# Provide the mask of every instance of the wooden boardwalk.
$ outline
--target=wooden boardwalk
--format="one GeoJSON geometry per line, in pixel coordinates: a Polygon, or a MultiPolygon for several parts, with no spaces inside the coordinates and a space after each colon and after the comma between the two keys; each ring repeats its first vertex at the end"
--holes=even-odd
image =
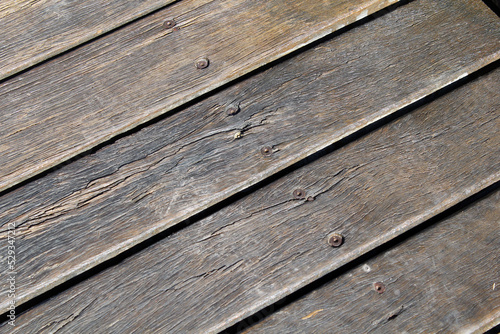
{"type": "Polygon", "coordinates": [[[93,0],[74,4],[53,0],[36,2],[7,0],[0,7],[0,218],[1,308],[0,333],[389,333],[497,333],[500,329],[500,10],[495,0],[398,0],[253,1],[249,0],[109,1],[105,6],[93,0]]]}

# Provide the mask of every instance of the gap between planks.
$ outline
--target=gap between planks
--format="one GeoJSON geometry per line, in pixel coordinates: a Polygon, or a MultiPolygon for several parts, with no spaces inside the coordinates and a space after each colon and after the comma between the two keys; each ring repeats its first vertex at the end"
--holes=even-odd
{"type": "MultiPolygon", "coordinates": [[[[426,0],[412,3],[355,29],[223,91],[159,123],[146,128],[72,164],[3,196],[0,201],[0,218],[4,223],[1,237],[6,238],[7,223],[16,224],[19,243],[26,251],[19,254],[18,265],[19,304],[25,302],[121,253],[160,232],[179,223],[376,121],[418,100],[498,58],[500,41],[490,27],[498,25],[482,2],[459,1],[447,2],[426,0]],[[229,101],[241,101],[241,112],[235,116],[226,118],[223,105],[229,101]],[[275,152],[269,159],[261,156],[260,148],[265,145],[273,145],[275,152]],[[336,50],[338,62],[326,66],[322,60],[330,54],[331,50],[336,50]],[[419,31],[433,25],[435,29],[432,34],[409,39],[419,31]],[[429,61],[428,54],[440,54],[441,62],[429,61]],[[460,41],[455,36],[457,23],[463,25],[460,41]],[[384,33],[384,38],[375,40],[369,32],[384,33]],[[243,131],[243,138],[234,141],[234,131],[243,131]],[[366,51],[365,57],[354,57],[360,50],[366,51]],[[206,111],[203,118],[198,117],[201,109],[206,111]],[[466,40],[471,49],[462,48],[466,40]],[[373,79],[373,87],[365,83],[373,79]]],[[[8,305],[4,302],[0,305],[4,311],[8,305]]]]}
{"type": "Polygon", "coordinates": [[[319,2],[304,0],[294,1],[292,6],[288,0],[261,1],[247,0],[183,0],[94,41],[43,64],[0,84],[0,123],[2,127],[0,134],[0,192],[10,188],[136,127],[284,56],[393,3],[398,0],[362,0],[354,4],[348,0],[328,0],[319,2]],[[210,66],[204,70],[195,69],[194,60],[204,56],[210,57],[210,66]],[[168,18],[175,18],[177,26],[166,30],[162,23],[168,18]]]}
{"type": "MultiPolygon", "coordinates": [[[[288,333],[292,327],[294,333],[438,333],[483,333],[500,323],[500,286],[498,277],[500,240],[500,190],[496,191],[466,208],[412,236],[394,247],[355,267],[330,278],[319,287],[293,302],[283,307],[277,312],[266,317],[260,322],[246,329],[243,333],[288,333]],[[375,282],[382,282],[386,290],[381,294],[377,293],[373,286],[375,282]]],[[[242,332],[245,323],[241,324],[230,333],[242,332]]]]}
{"type": "Polygon", "coordinates": [[[153,12],[176,1],[173,0],[134,0],[125,2],[115,0],[103,2],[94,0],[86,1],[67,1],[47,0],[43,1],[15,0],[3,0],[0,5],[0,19],[2,30],[0,37],[0,82],[5,79],[29,68],[129,23],[153,12]]]}
{"type": "Polygon", "coordinates": [[[411,112],[352,143],[303,167],[132,256],[19,315],[14,333],[48,332],[58,330],[69,333],[98,331],[104,328],[117,332],[173,332],[214,333],[222,330],[394,239],[500,180],[500,151],[499,116],[500,96],[494,85],[500,78],[499,68],[411,112]],[[346,240],[342,247],[334,249],[326,243],[326,236],[332,232],[340,232],[346,240]],[[291,192],[299,187],[315,200],[294,199],[291,192]]]}

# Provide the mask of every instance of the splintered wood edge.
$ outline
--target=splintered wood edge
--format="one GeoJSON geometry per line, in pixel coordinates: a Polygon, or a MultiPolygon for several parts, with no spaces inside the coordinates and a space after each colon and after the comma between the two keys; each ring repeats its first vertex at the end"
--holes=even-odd
{"type": "MultiPolygon", "coordinates": [[[[224,329],[263,308],[281,299],[289,294],[340,267],[341,266],[350,262],[369,251],[391,240],[412,228],[431,218],[463,200],[485,188],[487,185],[499,180],[500,176],[500,172],[489,174],[488,178],[481,177],[471,185],[465,188],[457,188],[454,193],[439,203],[432,207],[426,208],[420,213],[415,213],[401,222],[397,227],[391,228],[386,232],[376,238],[363,238],[371,241],[363,241],[362,245],[338,257],[328,265],[324,265],[312,273],[308,273],[296,281],[295,284],[290,284],[282,288],[276,293],[266,295],[265,299],[255,303],[250,307],[245,307],[242,311],[209,328],[204,328],[205,332],[216,332],[224,329]]],[[[461,94],[470,86],[460,87],[461,94]]],[[[326,161],[320,162],[326,166],[331,164],[326,161]]],[[[105,279],[109,281],[109,277],[101,277],[96,279],[105,279]]],[[[439,159],[449,159],[448,155],[439,159]]],[[[378,134],[383,137],[383,131],[378,134]]],[[[435,108],[429,105],[427,108],[435,108]]],[[[295,174],[290,177],[298,177],[295,174]]],[[[443,175],[448,178],[451,175],[443,175]]],[[[308,173],[308,171],[304,171],[301,173],[308,173]]],[[[452,137],[445,140],[452,140],[452,137]]],[[[454,109],[450,107],[450,112],[454,109]]],[[[129,263],[127,266],[134,265],[129,263]]],[[[370,138],[367,138],[368,143],[370,138]]],[[[116,271],[117,267],[113,269],[116,271]]],[[[53,300],[52,303],[57,302],[53,300]]]]}
{"type": "Polygon", "coordinates": [[[135,128],[169,111],[182,106],[193,100],[229,83],[239,78],[302,48],[343,28],[372,14],[400,1],[401,0],[365,0],[362,8],[356,7],[357,11],[345,13],[345,14],[335,18],[333,22],[325,25],[323,29],[311,33],[308,38],[300,41],[296,41],[291,38],[281,47],[282,51],[277,53],[273,50],[265,53],[264,57],[260,58],[256,62],[243,64],[240,68],[237,68],[224,78],[205,86],[205,88],[197,89],[196,92],[175,100],[139,119],[134,119],[130,117],[129,122],[124,126],[114,129],[113,131],[103,135],[93,136],[93,140],[89,140],[50,158],[40,160],[35,166],[13,170],[8,174],[0,177],[0,193],[5,191],[14,186],[32,178],[54,167],[78,157],[81,154],[101,144],[106,142],[119,135],[135,128]]]}
{"type": "MultiPolygon", "coordinates": [[[[337,269],[355,260],[361,256],[389,242],[404,233],[432,218],[468,198],[478,193],[494,183],[500,181],[500,173],[496,173],[490,177],[461,192],[461,193],[442,203],[421,214],[414,219],[408,220],[398,226],[397,233],[393,231],[379,236],[372,241],[356,249],[356,255],[348,254],[342,257],[339,257],[337,262],[329,266],[324,266],[322,270],[306,277],[294,285],[289,285],[286,290],[272,296],[264,303],[256,304],[251,308],[245,309],[245,311],[228,318],[224,323],[220,323],[209,329],[207,329],[207,333],[219,333],[243,320],[247,317],[257,313],[264,308],[281,300],[287,296],[292,292],[296,291],[317,280],[337,269]]],[[[487,327],[491,322],[483,326],[487,327]]]]}
{"type": "MultiPolygon", "coordinates": [[[[189,214],[167,222],[161,222],[149,230],[146,231],[135,238],[127,240],[111,248],[97,256],[87,261],[83,261],[80,266],[72,268],[72,271],[59,275],[56,279],[46,281],[33,291],[20,296],[19,303],[22,303],[43,293],[71,278],[72,278],[121,253],[125,250],[192,216],[193,215],[189,214]]],[[[222,200],[227,198],[235,193],[244,189],[262,179],[270,176],[289,165],[306,157],[339,140],[380,119],[397,110],[391,110],[383,110],[371,121],[350,130],[343,135],[333,141],[314,143],[310,150],[305,154],[298,156],[293,156],[288,160],[284,160],[284,163],[276,169],[256,176],[257,179],[230,190],[218,196],[214,196],[214,200],[201,207],[201,210],[208,208],[222,200]]],[[[499,58],[500,52],[497,52],[472,64],[467,68],[465,68],[449,78],[444,84],[447,85],[467,76],[467,75],[499,58]]],[[[423,97],[444,87],[443,84],[436,83],[436,85],[429,88],[422,92],[417,92],[406,99],[404,104],[400,108],[409,105],[423,97]]],[[[497,181],[492,181],[485,186],[497,181]]]]}
{"type": "MultiPolygon", "coordinates": [[[[70,271],[50,280],[44,281],[33,290],[25,293],[18,294],[18,304],[24,303],[46,292],[70,279],[83,273],[106,261],[115,257],[134,246],[190,218],[194,214],[188,214],[163,222],[159,223],[135,237],[114,245],[97,256],[82,262],[76,267],[72,267],[70,271]]],[[[335,142],[320,143],[312,146],[308,154],[293,157],[293,159],[286,160],[275,170],[254,175],[254,180],[250,180],[246,183],[232,188],[225,192],[213,197],[212,201],[201,206],[198,211],[202,211],[212,207],[216,204],[248,188],[261,180],[268,178],[281,170],[318,152],[328,146],[340,140],[393,113],[422,99],[431,94],[459,80],[464,78],[470,73],[474,73],[474,69],[468,69],[465,73],[455,77],[442,86],[435,86],[434,89],[419,97],[417,92],[414,99],[410,99],[398,109],[392,110],[388,114],[386,109],[378,116],[371,121],[361,126],[354,128],[335,139],[335,142]]],[[[499,172],[472,189],[466,190],[472,194],[476,193],[484,189],[500,180],[500,174],[499,172]]],[[[455,200],[450,202],[442,209],[438,208],[437,211],[430,212],[424,216],[423,221],[448,208],[460,202],[464,199],[460,197],[455,200]]],[[[473,65],[478,70],[496,60],[500,55],[500,51],[493,56],[486,59],[490,60],[482,65],[478,63],[473,65]]],[[[6,310],[8,303],[0,303],[0,310],[6,310]]],[[[386,235],[387,241],[393,239],[386,235]]],[[[374,248],[381,244],[374,244],[374,248]]],[[[414,225],[410,224],[407,229],[414,225]]],[[[373,248],[367,248],[367,251],[373,248]]]]}
{"type": "MultiPolygon", "coordinates": [[[[361,264],[342,273],[325,284],[294,301],[260,322],[250,325],[241,333],[248,333],[268,331],[275,332],[293,325],[301,320],[311,319],[321,311],[323,319],[306,325],[320,331],[326,326],[316,328],[315,324],[321,325],[325,319],[337,315],[344,304],[333,304],[331,308],[320,309],[321,305],[327,304],[329,300],[338,300],[334,299],[338,288],[345,285],[347,281],[369,280],[365,276],[372,275],[374,281],[376,276],[389,277],[396,274],[393,270],[397,265],[392,264],[391,269],[384,268],[384,264],[391,263],[389,258],[404,264],[408,259],[408,252],[420,246],[427,236],[447,235],[447,232],[454,230],[453,221],[470,221],[470,217],[475,210],[487,210],[490,216],[499,211],[499,208],[489,208],[490,203],[495,203],[500,197],[500,190],[493,191],[461,211],[444,218],[429,228],[411,236],[403,242],[387,250],[388,254],[380,253],[368,260],[366,264],[368,270],[361,270],[361,264]],[[376,273],[368,274],[374,266],[378,269],[376,273]],[[298,317],[298,312],[303,312],[307,315],[302,318],[298,317]],[[318,309],[308,314],[309,309],[318,309]],[[399,249],[402,252],[396,253],[399,249]]],[[[461,328],[460,333],[482,333],[496,326],[500,321],[500,305],[489,305],[493,308],[489,314],[482,313],[474,322],[458,324],[461,328]]],[[[431,243],[425,245],[426,254],[435,254],[439,252],[435,247],[447,240],[433,238],[431,243]]],[[[367,296],[354,294],[350,302],[356,305],[368,302],[367,296]]],[[[474,267],[474,259],[460,258],[459,263],[468,262],[468,268],[474,267]]],[[[494,219],[488,218],[485,228],[494,228],[494,219]]],[[[466,271],[462,275],[470,280],[475,277],[466,271]]],[[[410,270],[401,265],[402,276],[410,270]]],[[[476,225],[484,221],[484,217],[476,218],[476,225]]],[[[362,331],[369,331],[376,330],[367,325],[362,331]]],[[[394,328],[377,328],[391,333],[394,328]]],[[[414,323],[418,319],[412,318],[410,322],[407,318],[406,322],[414,323]]],[[[411,328],[399,328],[399,330],[406,330],[411,332],[411,328]]],[[[495,274],[491,274],[489,278],[494,279],[495,274]]],[[[342,328],[333,327],[339,332],[342,328]]],[[[428,287],[421,286],[422,289],[428,289],[428,287]]],[[[489,249],[494,251],[494,245],[489,249]]],[[[452,241],[457,242],[457,237],[452,241]]],[[[396,283],[397,279],[390,283],[396,283]]],[[[357,314],[351,314],[353,318],[357,314]]],[[[463,319],[463,322],[471,319],[463,319]]],[[[361,331],[358,327],[355,331],[361,331]]],[[[338,292],[344,294],[346,291],[338,292]]],[[[419,310],[413,312],[418,314],[419,310]]],[[[451,255],[449,250],[447,255],[451,255]]],[[[404,287],[400,285],[398,289],[404,287]]]]}

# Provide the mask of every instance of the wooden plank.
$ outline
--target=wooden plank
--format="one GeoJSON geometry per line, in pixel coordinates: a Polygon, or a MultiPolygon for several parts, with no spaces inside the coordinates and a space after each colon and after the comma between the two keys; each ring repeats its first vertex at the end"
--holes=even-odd
{"type": "Polygon", "coordinates": [[[312,292],[248,329],[245,333],[435,333],[482,333],[500,323],[500,284],[498,275],[500,268],[500,191],[496,191],[487,198],[411,238],[398,246],[333,279],[326,285],[312,292]],[[386,291],[379,295],[374,289],[375,282],[383,282],[386,291]]]}
{"type": "Polygon", "coordinates": [[[46,0],[39,1],[25,0],[3,0],[0,4],[0,25],[2,29],[0,36],[0,80],[26,69],[43,61],[90,40],[134,20],[150,13],[175,1],[173,0],[156,0],[108,1],[104,2],[95,0],[85,1],[68,1],[46,0]]]}
{"type": "MultiPolygon", "coordinates": [[[[377,120],[429,94],[500,56],[500,29],[490,29],[499,25],[498,21],[480,1],[461,1],[438,2],[426,0],[412,3],[336,38],[223,91],[133,135],[122,139],[37,181],[28,184],[0,198],[0,220],[3,226],[0,238],[7,239],[8,223],[15,224],[19,247],[24,250],[17,255],[18,287],[18,303],[24,302],[128,249],[162,230],[177,224],[377,120]],[[230,117],[226,116],[225,107],[234,101],[240,102],[240,113],[230,117]],[[275,154],[264,158],[259,150],[266,145],[274,146],[275,154]],[[336,61],[324,62],[332,53],[335,49],[336,61]],[[234,134],[243,131],[242,138],[235,140],[234,134]],[[431,34],[427,32],[429,26],[435,26],[431,34]]],[[[0,298],[2,310],[8,306],[5,298],[0,298]]],[[[0,296],[5,296],[8,289],[0,289],[0,296]]],[[[5,254],[0,252],[0,260],[4,260],[5,254]]]]}
{"type": "Polygon", "coordinates": [[[363,0],[354,5],[348,0],[332,0],[320,1],[298,0],[291,3],[287,0],[260,1],[248,0],[184,0],[91,43],[0,84],[0,125],[0,191],[4,190],[158,116],[327,35],[340,28],[396,1],[392,0],[363,0]],[[204,69],[197,69],[194,62],[201,57],[209,57],[210,65],[204,69]],[[166,30],[163,24],[167,18],[175,18],[177,25],[166,30]]]}
{"type": "Polygon", "coordinates": [[[500,179],[500,114],[500,92],[493,88],[500,78],[500,69],[468,84],[348,145],[270,184],[86,280],[18,316],[14,332],[39,333],[57,331],[71,333],[103,331],[124,333],[135,332],[212,333],[220,331],[375,248],[389,241],[500,179]],[[341,232],[346,240],[341,248],[332,248],[325,241],[330,232],[341,232]],[[301,187],[312,200],[294,199],[292,192],[301,187]]]}

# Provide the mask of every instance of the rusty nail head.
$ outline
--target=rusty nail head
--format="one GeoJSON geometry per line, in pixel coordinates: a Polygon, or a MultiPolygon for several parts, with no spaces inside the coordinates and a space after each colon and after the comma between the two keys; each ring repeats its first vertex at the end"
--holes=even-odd
{"type": "Polygon", "coordinates": [[[337,233],[333,233],[328,236],[328,244],[333,247],[340,247],[343,243],[344,238],[343,237],[341,234],[337,233]]]}
{"type": "Polygon", "coordinates": [[[269,156],[272,155],[273,151],[272,153],[272,148],[268,146],[266,146],[261,148],[261,154],[265,156],[269,156]]]}
{"type": "Polygon", "coordinates": [[[306,191],[302,189],[297,189],[293,191],[293,195],[295,199],[304,199],[306,196],[306,191]]]}
{"type": "Polygon", "coordinates": [[[168,20],[163,23],[164,28],[165,28],[169,29],[174,27],[176,24],[175,20],[171,19],[173,20],[168,20]]]}
{"type": "Polygon", "coordinates": [[[384,293],[386,289],[385,285],[381,282],[376,282],[375,284],[374,282],[374,287],[375,291],[376,291],[380,294],[384,293]]]}
{"type": "Polygon", "coordinates": [[[235,115],[239,112],[239,106],[234,104],[230,104],[226,109],[226,114],[230,116],[235,115]]]}
{"type": "Polygon", "coordinates": [[[197,59],[195,63],[196,68],[199,69],[204,69],[208,67],[209,65],[209,61],[207,57],[202,57],[198,59],[197,59]]]}

